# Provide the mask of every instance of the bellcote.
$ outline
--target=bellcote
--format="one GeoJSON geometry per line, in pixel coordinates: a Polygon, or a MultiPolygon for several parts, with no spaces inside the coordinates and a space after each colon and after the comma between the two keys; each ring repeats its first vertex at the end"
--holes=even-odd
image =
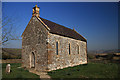
{"type": "Polygon", "coordinates": [[[39,8],[36,4],[34,8],[33,6],[33,11],[32,16],[34,16],[39,17],[40,16],[39,9],[39,8]]]}

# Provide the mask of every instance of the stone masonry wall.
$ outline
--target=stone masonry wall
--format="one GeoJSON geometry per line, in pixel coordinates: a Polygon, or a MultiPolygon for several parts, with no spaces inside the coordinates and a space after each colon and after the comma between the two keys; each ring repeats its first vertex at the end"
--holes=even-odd
{"type": "Polygon", "coordinates": [[[86,46],[87,45],[86,42],[78,40],[77,40],[70,38],[61,36],[54,34],[49,33],[48,37],[49,41],[48,46],[48,71],[59,69],[61,69],[69,66],[73,66],[81,64],[85,64],[87,63],[87,59],[86,46]],[[58,54],[57,56],[56,46],[56,42],[58,42],[58,54]],[[70,45],[70,55],[69,52],[69,43],[70,45]]]}
{"type": "Polygon", "coordinates": [[[24,34],[22,36],[22,64],[23,62],[22,66],[27,68],[31,68],[30,61],[30,57],[32,53],[33,52],[35,56],[35,67],[34,69],[39,71],[44,70],[47,68],[47,43],[46,41],[48,33],[47,29],[45,29],[45,28],[41,22],[35,17],[32,17],[25,30],[24,34]]]}

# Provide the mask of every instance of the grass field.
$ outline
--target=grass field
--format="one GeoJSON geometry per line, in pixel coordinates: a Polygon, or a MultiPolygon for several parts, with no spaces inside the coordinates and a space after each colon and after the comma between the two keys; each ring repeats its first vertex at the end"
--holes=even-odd
{"type": "MultiPolygon", "coordinates": [[[[50,75],[52,79],[53,78],[118,78],[118,65],[114,63],[106,63],[108,64],[100,63],[89,63],[86,65],[80,65],[72,67],[70,67],[62,69],[52,71],[48,72],[48,75],[50,75]]],[[[34,78],[38,79],[39,77],[38,75],[31,73],[27,70],[25,70],[22,68],[17,68],[21,66],[21,64],[19,63],[13,63],[12,62],[11,67],[12,72],[10,74],[6,74],[5,72],[6,64],[3,64],[2,67],[2,72],[3,76],[1,77],[6,78],[34,78]]]]}
{"type": "Polygon", "coordinates": [[[21,59],[21,57],[22,49],[12,48],[2,48],[2,59],[21,59]]]}
{"type": "Polygon", "coordinates": [[[27,70],[25,70],[22,68],[17,68],[21,66],[21,64],[19,63],[11,63],[11,73],[10,74],[6,74],[5,71],[6,67],[6,63],[5,63],[3,64],[2,65],[2,78],[39,78],[39,76],[35,74],[31,73],[27,70]]]}
{"type": "Polygon", "coordinates": [[[105,63],[89,63],[86,65],[81,65],[73,67],[66,68],[53,71],[48,72],[48,76],[49,75],[53,78],[118,78],[118,65],[113,63],[103,64],[105,63]]]}

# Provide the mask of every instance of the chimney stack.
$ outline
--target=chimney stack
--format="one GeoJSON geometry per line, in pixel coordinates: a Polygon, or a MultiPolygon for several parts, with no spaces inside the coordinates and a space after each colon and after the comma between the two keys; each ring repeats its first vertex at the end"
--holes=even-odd
{"type": "Polygon", "coordinates": [[[40,17],[38,16],[40,16],[39,12],[39,8],[36,4],[34,8],[33,6],[33,11],[32,16],[40,17]]]}

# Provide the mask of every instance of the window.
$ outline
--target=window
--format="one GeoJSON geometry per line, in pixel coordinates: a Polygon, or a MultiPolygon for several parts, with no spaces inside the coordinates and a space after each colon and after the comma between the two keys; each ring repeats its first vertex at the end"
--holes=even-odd
{"type": "Polygon", "coordinates": [[[77,52],[79,55],[79,46],[77,44],[77,52]]]}
{"type": "Polygon", "coordinates": [[[58,42],[56,42],[56,53],[58,56],[58,42]]]}
{"type": "Polygon", "coordinates": [[[70,47],[70,42],[69,45],[69,56],[71,54],[70,47]]]}

